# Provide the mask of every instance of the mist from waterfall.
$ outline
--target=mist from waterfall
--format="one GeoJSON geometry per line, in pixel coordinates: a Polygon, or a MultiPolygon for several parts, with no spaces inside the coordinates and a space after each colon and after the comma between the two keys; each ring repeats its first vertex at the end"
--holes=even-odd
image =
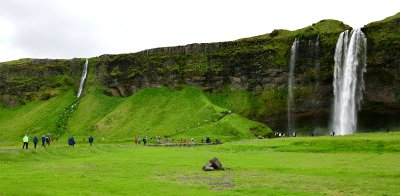
{"type": "Polygon", "coordinates": [[[296,59],[299,47],[299,39],[295,38],[291,48],[291,55],[289,69],[288,89],[287,108],[288,127],[287,128],[288,133],[294,132],[295,126],[294,119],[292,113],[292,109],[294,106],[294,100],[293,93],[294,81],[295,73],[296,59]]]}
{"type": "Polygon", "coordinates": [[[366,71],[366,60],[367,40],[360,28],[355,30],[342,32],[339,37],[336,46],[334,58],[335,63],[334,68],[334,79],[333,83],[334,93],[334,102],[333,121],[331,126],[336,135],[345,135],[354,133],[357,128],[357,113],[361,108],[361,103],[363,98],[364,86],[364,81],[363,76],[366,71]]]}
{"type": "Polygon", "coordinates": [[[82,95],[84,84],[87,76],[88,60],[89,59],[86,59],[83,70],[82,75],[80,80],[80,84],[79,89],[77,94],[77,98],[80,98],[82,95]]]}

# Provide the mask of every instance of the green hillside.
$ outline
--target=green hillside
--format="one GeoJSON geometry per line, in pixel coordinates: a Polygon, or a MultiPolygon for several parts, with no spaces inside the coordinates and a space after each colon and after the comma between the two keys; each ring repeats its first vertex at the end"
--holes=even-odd
{"type": "MultiPolygon", "coordinates": [[[[152,137],[157,136],[163,137],[167,135],[177,139],[194,137],[198,139],[208,136],[226,141],[253,137],[260,135],[266,136],[272,132],[266,125],[246,119],[235,113],[229,113],[228,109],[219,106],[210,101],[209,97],[218,97],[218,95],[207,94],[194,87],[186,87],[179,91],[166,88],[152,88],[144,89],[129,97],[124,98],[118,97],[112,97],[105,95],[95,88],[89,86],[88,91],[78,103],[75,110],[71,114],[63,115],[70,106],[76,100],[74,92],[70,91],[45,101],[31,102],[13,109],[1,108],[0,113],[1,137],[8,141],[18,141],[26,133],[33,135],[49,134],[63,138],[71,136],[86,138],[88,134],[114,141],[126,141],[136,135],[152,137]],[[66,123],[65,130],[57,130],[56,125],[62,118],[66,123]]],[[[220,100],[219,103],[224,106],[231,105],[220,100]]]]}
{"type": "Polygon", "coordinates": [[[73,91],[68,91],[58,96],[45,101],[36,101],[30,102],[25,105],[21,105],[15,108],[10,108],[0,107],[0,138],[4,141],[15,141],[17,138],[19,142],[23,135],[27,133],[40,135],[43,134],[51,133],[55,130],[56,126],[56,122],[60,115],[69,104],[75,99],[73,91]]]}

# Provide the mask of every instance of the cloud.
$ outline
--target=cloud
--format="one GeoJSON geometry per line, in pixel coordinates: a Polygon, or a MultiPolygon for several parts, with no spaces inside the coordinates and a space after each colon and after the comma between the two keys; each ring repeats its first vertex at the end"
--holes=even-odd
{"type": "Polygon", "coordinates": [[[101,44],[96,34],[96,27],[89,22],[84,20],[84,18],[79,18],[61,6],[50,1],[32,1],[15,0],[2,2],[0,8],[0,15],[3,21],[7,21],[9,28],[13,28],[11,36],[9,32],[7,46],[11,46],[12,50],[18,50],[29,56],[45,58],[58,57],[65,57],[70,58],[75,56],[95,55],[92,51],[96,51],[101,44]]]}
{"type": "Polygon", "coordinates": [[[32,1],[20,0],[0,1],[0,61],[26,57],[43,58],[64,58],[97,56],[102,54],[134,52],[150,48],[188,44],[192,43],[226,41],[268,33],[275,29],[286,29],[293,30],[301,28],[324,19],[336,19],[355,27],[360,27],[370,22],[382,19],[394,14],[400,10],[400,0],[389,0],[385,3],[373,0],[356,1],[340,0],[327,0],[323,2],[316,0],[306,0],[302,1],[288,0],[271,1],[259,0],[204,0],[200,1],[188,0],[147,0],[143,1],[121,0],[39,0],[32,1]]]}

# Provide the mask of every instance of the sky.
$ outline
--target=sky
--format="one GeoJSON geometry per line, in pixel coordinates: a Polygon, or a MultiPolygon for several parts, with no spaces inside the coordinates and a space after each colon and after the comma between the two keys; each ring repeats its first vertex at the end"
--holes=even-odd
{"type": "Polygon", "coordinates": [[[233,0],[143,0],[139,1],[131,0],[0,0],[0,62],[22,58],[81,58],[98,56],[104,54],[132,53],[151,48],[199,43],[226,41],[268,33],[275,29],[282,29],[295,30],[312,24],[324,19],[337,19],[355,28],[361,27],[371,22],[383,19],[400,11],[400,0],[233,0]]]}

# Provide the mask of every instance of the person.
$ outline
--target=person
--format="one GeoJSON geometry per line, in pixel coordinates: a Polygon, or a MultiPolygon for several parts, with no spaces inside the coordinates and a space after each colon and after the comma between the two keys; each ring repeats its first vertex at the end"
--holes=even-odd
{"type": "Polygon", "coordinates": [[[73,137],[71,136],[68,140],[69,147],[70,146],[72,146],[73,147],[75,143],[75,141],[73,137]]]}
{"type": "Polygon", "coordinates": [[[45,136],[43,134],[41,139],[42,141],[42,146],[40,147],[46,147],[45,144],[45,136]]]}
{"type": "Polygon", "coordinates": [[[51,140],[49,135],[46,135],[46,139],[45,137],[47,146],[50,146],[50,142],[51,140]]]}
{"type": "Polygon", "coordinates": [[[140,144],[141,139],[139,135],[138,140],[138,145],[140,145],[140,144]]]}
{"type": "Polygon", "coordinates": [[[89,142],[92,147],[92,144],[94,140],[93,136],[90,136],[89,138],[89,142]]]}
{"type": "Polygon", "coordinates": [[[206,142],[207,144],[211,143],[211,139],[207,136],[206,137],[206,142]]]}
{"type": "Polygon", "coordinates": [[[26,149],[28,149],[29,135],[27,133],[23,138],[23,149],[24,149],[26,145],[26,149]]]}
{"type": "Polygon", "coordinates": [[[36,149],[38,141],[37,135],[36,137],[35,135],[33,140],[34,146],[35,150],[36,149]]]}
{"type": "Polygon", "coordinates": [[[138,144],[138,136],[135,136],[134,140],[136,145],[138,144]]]}
{"type": "Polygon", "coordinates": [[[147,141],[147,137],[144,137],[143,140],[143,145],[145,146],[147,141]]]}
{"type": "Polygon", "coordinates": [[[293,132],[293,137],[296,137],[296,132],[293,132]]]}

